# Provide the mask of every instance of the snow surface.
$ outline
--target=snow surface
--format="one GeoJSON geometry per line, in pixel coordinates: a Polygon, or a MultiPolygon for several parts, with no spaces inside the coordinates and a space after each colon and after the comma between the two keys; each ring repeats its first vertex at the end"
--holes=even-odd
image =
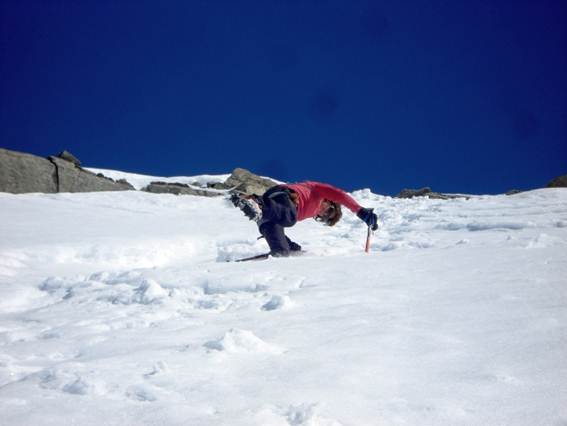
{"type": "Polygon", "coordinates": [[[224,199],[136,192],[0,195],[0,425],[250,425],[567,425],[567,189],[545,189],[509,196],[483,196],[468,200],[393,199],[362,190],[353,194],[363,206],[376,208],[384,223],[373,238],[369,255],[363,252],[366,227],[349,211],[334,229],[306,220],[288,231],[308,252],[305,256],[237,264],[225,261],[266,251],[254,225],[224,199]]]}

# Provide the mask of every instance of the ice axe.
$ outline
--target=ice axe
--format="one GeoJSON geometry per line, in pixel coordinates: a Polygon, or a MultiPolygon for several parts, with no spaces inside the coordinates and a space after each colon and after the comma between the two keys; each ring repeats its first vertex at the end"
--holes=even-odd
{"type": "Polygon", "coordinates": [[[368,225],[367,235],[365,247],[365,252],[368,253],[370,246],[370,239],[373,231],[378,228],[377,223],[377,216],[373,212],[374,209],[370,208],[359,208],[361,209],[357,212],[357,216],[368,225]]]}
{"type": "Polygon", "coordinates": [[[372,231],[370,226],[368,226],[367,231],[367,235],[365,247],[365,253],[369,253],[371,234],[372,236],[372,231]]]}
{"type": "MultiPolygon", "coordinates": [[[[367,236],[365,246],[365,253],[369,253],[370,245],[370,240],[374,230],[375,230],[378,228],[377,223],[372,224],[374,225],[368,225],[367,232],[367,236]]],[[[370,209],[370,212],[373,213],[373,209],[370,209]]]]}

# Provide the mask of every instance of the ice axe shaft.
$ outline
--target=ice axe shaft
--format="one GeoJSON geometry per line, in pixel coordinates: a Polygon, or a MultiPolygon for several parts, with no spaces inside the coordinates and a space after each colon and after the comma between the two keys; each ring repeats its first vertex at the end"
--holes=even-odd
{"type": "Polygon", "coordinates": [[[365,247],[365,253],[368,253],[369,251],[370,246],[370,242],[372,231],[370,226],[368,226],[367,233],[367,235],[365,247]]]}

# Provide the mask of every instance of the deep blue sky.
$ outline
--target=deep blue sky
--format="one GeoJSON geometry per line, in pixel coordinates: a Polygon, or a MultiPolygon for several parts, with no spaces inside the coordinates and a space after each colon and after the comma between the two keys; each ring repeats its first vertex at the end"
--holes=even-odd
{"type": "Polygon", "coordinates": [[[567,0],[532,0],[300,1],[124,1],[1,0],[0,93],[0,146],[47,157],[67,148],[86,165],[164,176],[230,172],[236,166],[284,180],[322,180],[349,190],[368,187],[379,193],[393,194],[405,187],[429,186],[438,191],[497,193],[513,188],[526,189],[544,186],[552,177],[567,173],[567,0]]]}

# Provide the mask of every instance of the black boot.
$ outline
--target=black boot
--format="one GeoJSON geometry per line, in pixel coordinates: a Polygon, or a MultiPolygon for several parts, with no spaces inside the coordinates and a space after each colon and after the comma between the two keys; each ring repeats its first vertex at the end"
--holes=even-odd
{"type": "Polygon", "coordinates": [[[298,252],[302,250],[302,247],[298,244],[289,239],[290,238],[286,236],[286,239],[288,243],[290,251],[293,252],[298,252]]]}
{"type": "Polygon", "coordinates": [[[273,222],[266,222],[261,225],[259,229],[261,234],[263,235],[267,242],[270,248],[270,254],[275,257],[285,257],[289,256],[291,250],[289,245],[288,240],[284,233],[284,230],[282,226],[273,222]]]}

